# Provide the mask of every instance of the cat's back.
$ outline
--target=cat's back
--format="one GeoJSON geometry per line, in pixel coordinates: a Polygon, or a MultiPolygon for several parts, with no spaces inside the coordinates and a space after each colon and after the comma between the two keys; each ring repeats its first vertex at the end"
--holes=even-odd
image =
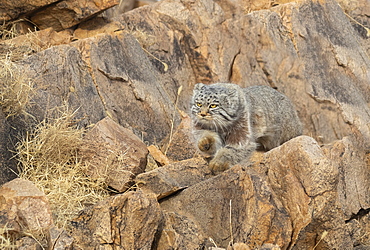
{"type": "Polygon", "coordinates": [[[260,140],[267,140],[265,147],[270,148],[278,146],[294,137],[302,134],[302,126],[298,117],[296,110],[294,106],[287,96],[268,86],[253,86],[243,89],[246,96],[246,101],[249,102],[250,111],[254,132],[257,138],[263,138],[260,140]]]}

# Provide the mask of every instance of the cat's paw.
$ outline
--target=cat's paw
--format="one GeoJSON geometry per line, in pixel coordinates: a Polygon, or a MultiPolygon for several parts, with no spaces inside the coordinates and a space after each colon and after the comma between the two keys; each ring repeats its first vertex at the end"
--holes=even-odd
{"type": "Polygon", "coordinates": [[[209,162],[209,169],[214,173],[219,173],[224,171],[230,168],[230,163],[221,158],[217,158],[217,157],[213,159],[209,162]]]}
{"type": "Polygon", "coordinates": [[[202,138],[198,141],[198,148],[203,152],[211,155],[215,153],[215,145],[216,141],[214,137],[210,136],[206,136],[202,138]]]}

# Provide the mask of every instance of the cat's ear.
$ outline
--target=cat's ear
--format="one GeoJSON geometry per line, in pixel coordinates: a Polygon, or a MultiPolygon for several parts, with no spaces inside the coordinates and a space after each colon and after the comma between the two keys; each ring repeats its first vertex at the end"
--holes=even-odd
{"type": "Polygon", "coordinates": [[[228,88],[227,94],[228,92],[228,96],[237,96],[238,94],[238,90],[235,88],[230,88],[229,90],[228,88]]]}
{"type": "Polygon", "coordinates": [[[197,83],[196,85],[195,83],[194,90],[200,91],[204,85],[203,83],[197,83]]]}

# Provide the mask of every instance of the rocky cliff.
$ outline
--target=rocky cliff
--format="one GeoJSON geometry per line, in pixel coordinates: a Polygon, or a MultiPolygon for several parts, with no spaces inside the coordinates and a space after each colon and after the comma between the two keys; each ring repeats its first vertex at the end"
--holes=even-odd
{"type": "MultiPolygon", "coordinates": [[[[349,1],[321,0],[288,1],[226,0],[164,0],[127,11],[118,1],[91,1],[56,1],[0,2],[0,17],[4,23],[0,45],[1,59],[3,63],[0,126],[1,186],[0,193],[0,232],[4,247],[25,249],[184,249],[370,249],[370,159],[370,87],[369,28],[370,3],[364,0],[349,1]],[[219,81],[233,82],[241,86],[268,85],[287,95],[295,105],[304,127],[304,136],[297,137],[268,152],[256,152],[249,164],[236,166],[216,176],[210,172],[205,161],[198,157],[190,137],[189,102],[193,86],[196,82],[210,83],[219,81]],[[67,168],[82,165],[84,182],[101,183],[110,193],[98,199],[79,202],[80,207],[67,209],[71,217],[61,225],[50,195],[54,192],[36,183],[38,179],[50,180],[43,173],[60,158],[60,153],[70,156],[60,166],[67,168]],[[62,151],[60,147],[66,139],[55,140],[54,134],[46,134],[45,139],[32,150],[23,146],[41,139],[40,128],[49,128],[62,120],[67,120],[62,136],[70,135],[70,128],[82,130],[81,136],[69,141],[63,147],[74,146],[72,151],[62,151]],[[38,177],[31,182],[22,174],[28,161],[43,160],[43,165],[31,164],[27,171],[37,168],[38,177]],[[58,110],[65,108],[73,112],[73,120],[65,119],[58,110]],[[56,152],[56,156],[40,147],[48,139],[55,143],[48,147],[56,152]]],[[[72,200],[76,191],[70,190],[62,200],[72,200]]],[[[75,178],[59,182],[58,186],[79,181],[75,178]]],[[[144,5],[143,2],[130,2],[130,6],[144,5]]],[[[96,191],[86,188],[88,196],[96,191]]]]}

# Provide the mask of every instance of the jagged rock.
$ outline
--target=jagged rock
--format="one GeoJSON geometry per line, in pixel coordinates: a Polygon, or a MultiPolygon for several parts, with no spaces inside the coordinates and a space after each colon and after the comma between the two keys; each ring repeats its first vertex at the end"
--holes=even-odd
{"type": "MultiPolygon", "coordinates": [[[[133,130],[137,136],[150,143],[160,142],[170,133],[172,123],[176,127],[179,122],[179,116],[174,107],[175,94],[179,84],[168,79],[174,75],[162,77],[160,71],[155,68],[150,60],[151,56],[143,50],[141,46],[133,36],[126,32],[118,30],[112,34],[106,34],[86,39],[80,40],[68,45],[55,46],[28,57],[18,62],[18,66],[22,69],[25,75],[34,81],[37,92],[32,101],[35,104],[26,111],[41,122],[48,114],[44,110],[51,110],[66,104],[72,110],[76,110],[76,120],[81,119],[79,123],[82,126],[93,124],[108,115],[125,127],[133,130]]],[[[181,67],[179,62],[176,67],[181,67]]],[[[180,70],[175,74],[181,74],[180,70]]]]}
{"type": "Polygon", "coordinates": [[[230,239],[230,230],[232,230],[234,241],[239,242],[245,242],[251,248],[261,247],[264,242],[274,243],[283,249],[294,246],[300,249],[306,249],[314,247],[316,238],[326,231],[328,235],[321,241],[320,246],[326,248],[348,249],[352,244],[345,225],[345,219],[342,213],[337,197],[338,168],[327,158],[318,145],[312,138],[305,136],[300,136],[266,153],[262,161],[255,163],[253,167],[245,168],[236,166],[222,174],[187,188],[177,195],[161,201],[161,207],[166,210],[180,214],[198,225],[203,235],[210,236],[219,246],[226,247],[230,239]],[[258,171],[261,167],[265,171],[258,171]],[[230,208],[231,212],[231,225],[230,222],[230,208]]]}
{"type": "Polygon", "coordinates": [[[32,33],[27,34],[18,36],[12,39],[5,40],[0,42],[0,54],[3,58],[10,55],[11,61],[17,61],[23,59],[28,56],[37,52],[44,50],[53,46],[70,43],[72,40],[72,35],[69,30],[65,30],[58,32],[54,31],[51,27],[40,31],[36,31],[32,33]]]}
{"type": "Polygon", "coordinates": [[[330,234],[320,242],[320,247],[329,248],[348,249],[352,244],[351,240],[347,234],[345,227],[345,222],[337,197],[337,185],[339,174],[337,165],[327,158],[315,140],[306,136],[300,136],[277,148],[266,153],[265,158],[262,164],[268,166],[268,177],[270,185],[274,192],[279,198],[283,206],[289,214],[293,230],[291,237],[291,245],[295,245],[298,249],[314,247],[316,238],[326,231],[330,234]],[[341,238],[336,236],[341,234],[341,238]]]}
{"type": "Polygon", "coordinates": [[[198,226],[191,220],[185,217],[173,212],[164,212],[164,221],[158,229],[159,237],[153,245],[153,249],[184,249],[182,250],[191,249],[199,249],[205,245],[204,239],[206,238],[202,233],[198,226]]]}
{"type": "Polygon", "coordinates": [[[132,184],[134,177],[144,171],[146,166],[148,151],[146,145],[128,129],[124,128],[110,118],[107,117],[100,121],[90,130],[88,132],[84,138],[86,145],[82,147],[81,151],[89,165],[88,175],[96,177],[100,176],[105,178],[108,185],[112,188],[120,192],[126,191],[132,184]]]}
{"type": "Polygon", "coordinates": [[[33,80],[36,92],[31,104],[26,111],[38,121],[42,121],[46,118],[54,117],[61,114],[55,111],[66,105],[69,110],[75,111],[75,119],[80,121],[80,126],[86,126],[97,122],[105,117],[104,107],[102,103],[87,66],[82,59],[81,55],[77,49],[69,45],[56,46],[33,55],[19,62],[19,66],[23,71],[26,76],[33,80]]]}
{"type": "Polygon", "coordinates": [[[53,220],[47,197],[31,182],[23,179],[18,178],[4,184],[0,189],[0,228],[10,228],[10,231],[20,233],[24,231],[29,232],[47,230],[53,225],[53,220]]]}
{"type": "Polygon", "coordinates": [[[56,228],[57,227],[52,227],[48,232],[47,238],[49,245],[54,250],[71,250],[72,248],[73,238],[69,236],[65,230],[56,228]]]}
{"type": "MultiPolygon", "coordinates": [[[[232,19],[232,10],[245,5],[241,2],[200,0],[188,5],[181,2],[168,0],[122,15],[122,21],[129,29],[136,29],[152,39],[143,43],[147,51],[166,62],[171,62],[171,56],[177,58],[172,48],[176,42],[188,56],[195,78],[190,82],[232,81],[242,86],[259,85],[270,85],[285,93],[295,103],[305,128],[305,132],[311,135],[321,143],[327,143],[341,138],[352,133],[353,128],[367,138],[370,130],[364,125],[370,122],[368,102],[370,90],[368,84],[369,59],[358,40],[357,35],[342,10],[335,1],[305,1],[283,4],[269,10],[255,11],[232,19]],[[161,29],[155,28],[152,19],[167,23],[161,29]],[[173,41],[172,44],[163,45],[160,41],[173,41]],[[329,52],[317,55],[316,49],[329,52]],[[330,15],[331,19],[324,19],[325,15],[330,15]],[[316,17],[318,12],[324,13],[316,17]]],[[[183,92],[190,95],[187,88],[183,92]]],[[[192,77],[188,75],[188,82],[192,77]]]]}
{"type": "Polygon", "coordinates": [[[349,136],[324,147],[324,151],[327,156],[338,168],[339,173],[338,184],[338,196],[341,207],[347,220],[361,211],[370,208],[370,184],[368,180],[370,179],[369,164],[369,154],[361,144],[360,140],[356,140],[353,136],[349,136]]]}
{"type": "Polygon", "coordinates": [[[140,189],[145,192],[150,192],[156,195],[158,200],[162,199],[188,187],[203,181],[208,178],[212,177],[211,171],[209,170],[208,165],[203,159],[199,158],[195,158],[180,162],[167,165],[139,175],[136,177],[135,182],[140,189]]]}
{"type": "Polygon", "coordinates": [[[158,227],[162,219],[162,213],[156,198],[153,194],[146,194],[140,191],[131,191],[123,194],[117,195],[107,199],[81,212],[79,216],[72,221],[72,235],[74,238],[73,249],[98,249],[102,248],[107,249],[151,249],[152,244],[158,227]]]}
{"type": "Polygon", "coordinates": [[[197,155],[197,151],[194,145],[194,140],[192,134],[192,122],[190,116],[184,116],[180,124],[176,129],[173,134],[172,134],[166,139],[162,150],[166,152],[166,156],[170,159],[171,162],[175,162],[184,160],[192,158],[197,155]]]}
{"type": "MultiPolygon", "coordinates": [[[[104,35],[82,41],[78,46],[83,52],[85,60],[91,69],[92,74],[99,90],[100,97],[108,114],[123,126],[132,129],[137,136],[145,142],[154,143],[162,140],[170,132],[173,115],[175,111],[174,104],[169,94],[174,91],[173,86],[168,86],[168,81],[162,81],[160,74],[154,67],[149,59],[151,57],[143,50],[141,46],[133,36],[120,30],[112,35],[104,35]]],[[[175,127],[179,119],[177,114],[174,121],[175,127]]]]}
{"type": "Polygon", "coordinates": [[[55,30],[58,31],[69,28],[102,11],[118,4],[120,2],[117,0],[99,0],[92,2],[86,1],[63,0],[54,3],[33,14],[30,18],[32,22],[36,24],[38,28],[43,29],[51,27],[55,30]]]}
{"type": "Polygon", "coordinates": [[[18,250],[41,250],[42,248],[38,242],[34,239],[30,237],[22,237],[21,239],[17,240],[16,245],[18,250]]]}
{"type": "Polygon", "coordinates": [[[6,118],[3,112],[0,109],[0,138],[2,138],[0,141],[0,185],[1,185],[15,178],[16,178],[17,166],[15,160],[11,157],[14,155],[10,152],[14,151],[14,146],[12,142],[11,132],[12,134],[11,124],[6,118]]]}
{"type": "MultiPolygon", "coordinates": [[[[228,250],[250,250],[250,249],[246,244],[242,243],[236,243],[229,245],[227,249],[228,250]]],[[[276,250],[280,250],[278,249],[273,249],[276,250]]],[[[265,245],[264,243],[263,247],[265,245]]]]}
{"type": "Polygon", "coordinates": [[[125,29],[123,25],[117,22],[110,22],[107,20],[101,17],[97,17],[80,24],[76,30],[74,30],[73,35],[74,39],[81,39],[95,36],[99,34],[106,34],[113,33],[116,31],[125,29]]]}
{"type": "Polygon", "coordinates": [[[0,2],[0,22],[4,23],[3,22],[12,20],[18,18],[20,15],[48,5],[54,2],[56,2],[56,0],[41,0],[21,1],[22,0],[6,1],[4,0],[0,2]]]}
{"type": "Polygon", "coordinates": [[[150,145],[148,148],[150,154],[157,163],[161,166],[169,164],[169,160],[166,155],[165,155],[154,145],[150,145]]]}
{"type": "Polygon", "coordinates": [[[230,230],[232,231],[234,240],[238,242],[244,242],[253,247],[261,246],[263,242],[269,241],[282,245],[288,244],[290,240],[290,236],[292,232],[292,228],[285,208],[280,205],[278,200],[269,187],[267,181],[264,177],[254,173],[251,169],[244,170],[241,166],[236,166],[220,175],[189,187],[170,199],[164,199],[160,204],[163,210],[177,213],[194,222],[199,227],[201,234],[207,236],[204,241],[208,247],[214,246],[207,237],[212,238],[218,246],[227,247],[231,239],[230,230]]]}

